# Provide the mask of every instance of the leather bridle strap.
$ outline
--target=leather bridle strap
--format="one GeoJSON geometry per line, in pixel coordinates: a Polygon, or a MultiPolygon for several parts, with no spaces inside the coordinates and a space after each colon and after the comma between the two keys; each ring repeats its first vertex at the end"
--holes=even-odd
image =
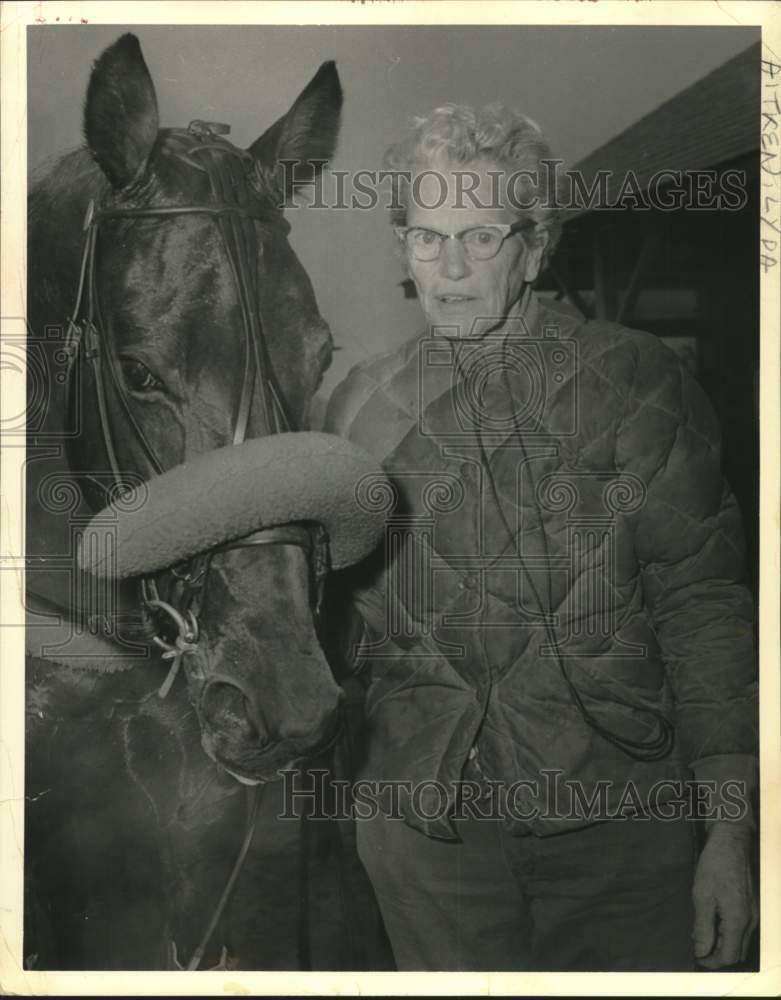
{"type": "MultiPolygon", "coordinates": [[[[208,175],[213,202],[173,206],[107,207],[98,210],[90,203],[84,225],[86,237],[76,304],[68,333],[68,349],[73,356],[78,345],[78,334],[85,333],[87,358],[93,366],[99,421],[109,463],[116,484],[121,487],[121,478],[108,409],[105,375],[107,369],[112,388],[154,475],[163,472],[161,465],[134,415],[112,357],[102,357],[100,330],[105,329],[100,313],[100,303],[96,285],[96,250],[98,226],[102,221],[143,218],[172,218],[196,214],[212,216],[217,223],[234,280],[244,334],[244,363],[239,400],[234,419],[233,444],[245,440],[254,393],[257,386],[262,406],[263,434],[291,429],[291,421],[284,407],[269,355],[261,317],[257,278],[257,261],[262,251],[254,222],[285,224],[254,202],[245,178],[247,154],[219,140],[188,147],[185,155],[177,151],[173,154],[208,175]],[[85,288],[87,296],[86,318],[83,332],[78,325],[85,288]],[[206,164],[196,163],[195,154],[209,158],[206,164]],[[236,158],[239,162],[240,177],[234,165],[236,158]],[[230,163],[225,163],[225,153],[231,156],[230,163]]],[[[173,138],[180,141],[205,132],[198,123],[185,134],[175,134],[173,138]]],[[[150,598],[144,591],[156,589],[151,581],[141,581],[144,599],[150,598]]],[[[157,602],[160,596],[154,593],[151,598],[157,602]]]]}
{"type": "MultiPolygon", "coordinates": [[[[210,550],[208,556],[244,548],[274,545],[287,545],[301,548],[307,560],[310,570],[310,590],[313,615],[316,622],[321,614],[325,578],[330,571],[330,563],[327,534],[321,525],[315,524],[292,523],[260,529],[247,536],[225,543],[210,550]]],[[[201,609],[198,603],[196,613],[201,609]]]]}
{"type": "MultiPolygon", "coordinates": [[[[265,433],[272,433],[291,429],[291,423],[281,404],[281,398],[268,354],[263,327],[260,320],[255,268],[250,268],[248,261],[257,259],[261,249],[255,235],[253,220],[269,222],[269,214],[253,210],[248,206],[224,203],[124,209],[105,209],[95,212],[90,224],[90,276],[88,286],[88,323],[99,319],[99,303],[94,280],[96,228],[102,220],[129,218],[174,218],[186,215],[209,215],[217,221],[236,287],[244,334],[244,368],[240,398],[234,423],[233,444],[241,443],[245,438],[254,389],[258,385],[264,412],[265,433]],[[239,247],[235,238],[236,227],[251,231],[254,247],[239,247]]],[[[153,452],[130,410],[110,360],[108,366],[112,374],[118,395],[148,458],[154,459],[153,452]]],[[[110,440],[108,424],[103,424],[104,439],[110,440]]],[[[152,460],[157,472],[161,471],[158,461],[152,460]]]]}
{"type": "MultiPolygon", "coordinates": [[[[234,419],[233,444],[244,441],[256,386],[261,400],[263,432],[272,433],[292,429],[270,360],[260,310],[257,263],[263,248],[258,239],[255,222],[286,227],[284,220],[255,202],[246,179],[248,155],[222,140],[200,123],[192,123],[188,132],[172,132],[168,141],[185,148],[173,148],[172,154],[208,176],[212,201],[181,205],[95,208],[94,201],[89,204],[84,223],[85,239],[76,302],[68,329],[66,347],[72,360],[83,338],[86,358],[93,368],[99,422],[106,452],[116,487],[123,488],[108,408],[107,379],[154,476],[164,470],[133,412],[114,359],[105,348],[96,273],[98,226],[105,221],[206,215],[216,220],[234,281],[244,335],[244,361],[239,400],[234,419]],[[82,328],[79,322],[86,293],[86,314],[82,328]],[[192,144],[193,135],[214,140],[192,144]]],[[[174,643],[164,640],[157,630],[153,640],[173,662],[159,693],[166,696],[184,656],[195,649],[199,632],[197,617],[213,551],[193,558],[184,572],[170,571],[176,580],[174,602],[162,600],[154,577],[140,578],[142,603],[148,614],[168,616],[178,632],[174,643]]],[[[253,544],[298,545],[307,552],[315,619],[319,616],[325,574],[328,569],[328,546],[322,529],[289,526],[258,531],[248,539],[222,546],[222,551],[253,544]],[[316,540],[309,531],[317,531],[316,540]]]]}
{"type": "MultiPolygon", "coordinates": [[[[106,220],[151,218],[166,219],[190,215],[208,215],[216,221],[234,279],[244,336],[244,362],[240,396],[234,420],[233,444],[245,441],[256,387],[261,399],[263,432],[267,434],[294,429],[271,363],[260,310],[257,262],[262,252],[255,223],[286,225],[282,219],[254,204],[246,179],[246,166],[250,156],[217,137],[229,127],[193,122],[186,132],[173,133],[168,137],[186,148],[172,153],[195,169],[207,173],[213,202],[170,206],[96,209],[90,200],[84,223],[85,239],[75,306],[66,335],[66,349],[72,365],[82,338],[93,369],[101,431],[111,471],[118,489],[123,487],[109,415],[105,376],[107,367],[112,388],[154,475],[164,470],[132,410],[111,352],[102,353],[101,332],[106,329],[101,319],[96,270],[98,226],[106,220]],[[85,292],[88,301],[83,327],[80,320],[85,292]],[[210,140],[193,145],[192,136],[210,140]]],[[[198,616],[211,559],[215,553],[257,545],[297,545],[306,553],[312,587],[315,620],[320,613],[325,575],[329,570],[327,537],[322,526],[286,525],[263,529],[192,559],[183,574],[177,569],[169,571],[176,581],[180,606],[161,601],[154,578],[141,578],[141,591],[144,607],[156,613],[163,611],[174,621],[179,633],[173,645],[155,635],[155,641],[167,651],[163,655],[174,661],[159,694],[166,696],[184,656],[196,652],[199,635],[198,616]]],[[[204,934],[186,968],[197,969],[233,889],[254,836],[258,795],[253,790],[249,795],[244,841],[229,879],[204,934]]]]}
{"type": "Polygon", "coordinates": [[[78,324],[86,283],[87,311],[85,326],[88,353],[94,367],[101,429],[112,473],[118,485],[120,476],[108,413],[102,361],[108,367],[114,391],[153,472],[159,474],[162,468],[131,409],[112,357],[102,358],[99,331],[104,330],[96,284],[96,250],[98,227],[103,221],[141,218],[164,219],[192,215],[208,215],[216,221],[234,280],[244,336],[244,366],[239,401],[233,424],[233,444],[245,440],[253,397],[257,387],[263,412],[261,435],[294,429],[285,408],[268,351],[260,310],[257,263],[263,249],[257,238],[255,223],[287,226],[282,217],[259,204],[246,179],[249,155],[221,140],[201,123],[192,123],[188,132],[173,133],[170,139],[181,144],[195,136],[207,135],[216,141],[186,146],[186,152],[174,150],[173,155],[208,175],[212,201],[181,205],[96,208],[90,201],[84,223],[86,234],[77,298],[67,337],[69,353],[75,354],[81,329],[78,324]],[[195,161],[196,153],[208,160],[202,164],[195,161]]]}

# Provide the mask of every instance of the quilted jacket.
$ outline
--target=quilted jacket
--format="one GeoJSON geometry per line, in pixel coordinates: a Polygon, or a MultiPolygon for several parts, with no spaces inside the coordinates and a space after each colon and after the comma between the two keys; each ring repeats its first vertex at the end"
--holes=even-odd
{"type": "MultiPolygon", "coordinates": [[[[675,355],[655,336],[601,321],[580,321],[532,298],[525,317],[496,335],[473,341],[418,336],[400,349],[354,367],[330,400],[325,429],[348,437],[378,458],[394,486],[392,495],[367,485],[362,502],[382,504],[388,518],[384,543],[349,579],[364,632],[357,664],[367,676],[368,751],[360,776],[366,780],[411,782],[450,790],[464,774],[521,786],[510,826],[518,832],[552,833],[594,820],[573,815],[571,793],[552,802],[552,787],[576,784],[588,798],[603,782],[613,809],[631,786],[642,795],[674,779],[745,777],[756,752],[756,675],[752,599],[745,582],[741,516],[720,469],[719,425],[705,394],[675,355]]],[[[401,806],[406,821],[433,836],[453,836],[443,809],[428,807],[424,793],[416,808],[401,806]]]]}

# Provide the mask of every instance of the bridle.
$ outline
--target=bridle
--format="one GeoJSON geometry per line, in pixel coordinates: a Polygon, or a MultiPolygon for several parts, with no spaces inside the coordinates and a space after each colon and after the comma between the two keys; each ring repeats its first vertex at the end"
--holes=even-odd
{"type": "MultiPolygon", "coordinates": [[[[241,391],[233,423],[232,444],[237,445],[245,440],[254,397],[259,397],[261,411],[258,423],[266,435],[294,429],[270,359],[260,304],[257,263],[262,250],[255,223],[288,231],[289,227],[279,211],[266,205],[247,180],[255,165],[252,156],[221,137],[230,132],[230,126],[193,120],[187,129],[168,130],[163,151],[208,176],[211,199],[202,203],[167,206],[116,207],[89,202],[83,226],[84,241],[76,300],[65,337],[70,377],[79,351],[92,366],[101,434],[116,491],[121,494],[128,488],[118,464],[114,428],[109,416],[108,393],[113,392],[149,466],[148,474],[157,475],[164,471],[133,411],[116,365],[101,316],[97,282],[97,240],[100,224],[110,220],[158,219],[163,222],[184,216],[204,215],[213,219],[219,230],[236,287],[243,332],[244,358],[241,391]]],[[[241,548],[274,545],[299,547],[305,554],[309,568],[312,611],[317,624],[322,604],[325,577],[329,569],[328,538],[321,525],[298,523],[266,528],[197,556],[185,564],[165,571],[171,582],[165,601],[161,598],[155,577],[141,577],[140,584],[142,615],[149,624],[153,642],[163,650],[163,659],[172,663],[158,694],[162,699],[168,694],[184,658],[188,656],[188,681],[199,687],[206,679],[200,636],[199,614],[213,555],[241,548]]],[[[232,872],[204,936],[186,968],[197,969],[239,873],[254,833],[257,804],[256,786],[248,790],[248,807],[244,840],[232,872]]]]}
{"type": "MultiPolygon", "coordinates": [[[[100,224],[108,220],[157,218],[163,221],[189,215],[205,215],[215,219],[234,279],[243,329],[244,361],[240,396],[233,424],[232,444],[244,442],[254,396],[258,395],[261,407],[260,422],[265,434],[294,430],[269,355],[260,305],[257,260],[263,249],[254,224],[290,229],[280,212],[261,202],[246,177],[255,164],[250,154],[220,137],[230,131],[227,125],[194,121],[184,130],[170,130],[166,138],[167,152],[208,176],[212,201],[178,206],[96,207],[94,201],[89,202],[83,226],[85,236],[76,301],[65,340],[71,368],[80,348],[92,366],[101,433],[116,491],[123,492],[127,487],[119,467],[107,400],[109,388],[119,401],[134,438],[140,445],[153,476],[164,471],[134,414],[111,352],[101,315],[96,279],[97,239],[100,224]]],[[[315,620],[319,615],[328,563],[327,539],[321,526],[293,524],[263,529],[194,558],[187,565],[169,571],[174,581],[170,600],[162,600],[154,577],[141,577],[141,603],[145,619],[152,624],[154,643],[164,650],[164,657],[174,662],[159,692],[162,698],[168,693],[183,656],[195,652],[200,635],[198,616],[212,557],[218,552],[258,545],[296,545],[305,552],[310,570],[315,620]],[[159,633],[169,632],[176,629],[173,643],[159,633]]]]}

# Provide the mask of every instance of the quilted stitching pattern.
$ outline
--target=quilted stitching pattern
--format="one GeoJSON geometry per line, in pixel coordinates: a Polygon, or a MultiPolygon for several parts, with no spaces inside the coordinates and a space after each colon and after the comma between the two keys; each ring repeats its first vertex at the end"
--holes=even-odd
{"type": "MultiPolygon", "coordinates": [[[[545,397],[536,436],[525,437],[516,425],[481,448],[478,428],[458,433],[452,375],[425,371],[436,388],[419,403],[419,337],[398,351],[356,367],[332,396],[326,429],[348,437],[372,453],[399,488],[405,515],[426,515],[421,484],[411,473],[454,477],[467,486],[461,505],[434,517],[434,586],[428,594],[414,589],[398,568],[425,548],[419,531],[408,531],[389,566],[374,564],[357,591],[357,603],[374,607],[371,632],[376,640],[384,628],[376,613],[393,594],[407,610],[405,641],[391,638],[383,647],[383,659],[370,659],[369,718],[373,731],[366,774],[376,778],[451,780],[460,776],[466,753],[476,737],[484,772],[504,781],[535,777],[542,768],[559,768],[585,783],[605,778],[643,783],[681,773],[681,767],[703,758],[756,752],[756,688],[752,600],[745,584],[742,530],[736,503],[720,472],[719,424],[702,390],[658,338],[609,323],[577,323],[541,308],[539,324],[576,345],[576,365],[545,397]],[[543,654],[549,640],[539,622],[539,603],[553,617],[569,671],[588,707],[604,726],[636,740],[648,735],[652,723],[648,707],[666,712],[675,721],[677,737],[673,758],[653,765],[634,761],[592,732],[573,705],[555,658],[543,654]],[[642,503],[605,519],[606,488],[617,482],[641,484],[642,503]],[[574,487],[577,501],[566,510],[540,504],[540,488],[545,482],[574,487]],[[589,522],[596,527],[589,550],[572,548],[589,522]],[[509,555],[528,569],[514,574],[501,560],[509,555]],[[479,568],[462,565],[469,554],[483,556],[479,568]]],[[[513,408],[520,381],[496,376],[490,383],[490,417],[513,408]]]]}

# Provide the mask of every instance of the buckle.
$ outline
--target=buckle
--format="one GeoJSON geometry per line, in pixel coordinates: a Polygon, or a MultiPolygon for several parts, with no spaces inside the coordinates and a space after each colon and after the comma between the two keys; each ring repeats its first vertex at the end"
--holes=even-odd
{"type": "Polygon", "coordinates": [[[226,123],[213,122],[201,120],[192,120],[188,126],[188,131],[192,134],[200,138],[204,138],[212,136],[220,136],[230,134],[231,126],[226,123]]]}

